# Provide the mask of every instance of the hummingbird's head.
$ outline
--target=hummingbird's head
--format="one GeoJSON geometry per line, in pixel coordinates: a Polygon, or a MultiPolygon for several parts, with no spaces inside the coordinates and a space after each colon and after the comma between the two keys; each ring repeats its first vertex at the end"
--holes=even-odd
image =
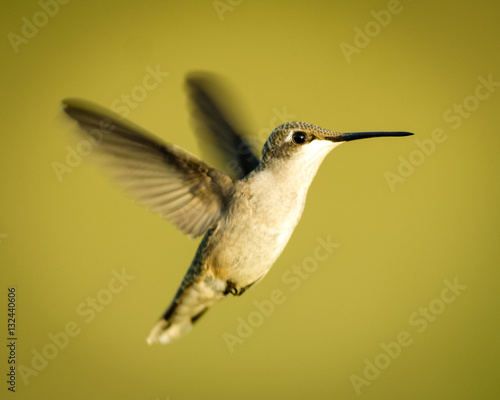
{"type": "Polygon", "coordinates": [[[414,134],[407,132],[378,132],[360,132],[344,133],[334,132],[309,123],[294,121],[296,122],[288,122],[279,126],[273,130],[263,147],[262,154],[263,159],[271,157],[286,158],[292,157],[306,153],[323,153],[322,149],[326,149],[330,150],[342,143],[353,140],[375,137],[400,136],[408,136],[414,134]]]}
{"type": "Polygon", "coordinates": [[[407,136],[413,134],[408,132],[364,132],[342,133],[331,131],[312,124],[301,122],[287,122],[273,130],[263,147],[261,165],[269,165],[269,163],[289,162],[293,160],[298,166],[307,167],[315,165],[317,168],[324,158],[332,149],[341,144],[348,141],[366,138],[390,136],[407,136]]]}
{"type": "Polygon", "coordinates": [[[265,164],[272,160],[274,161],[295,159],[312,160],[322,156],[321,159],[339,143],[324,139],[338,134],[315,125],[302,122],[288,122],[275,128],[263,146],[262,155],[262,160],[265,164]]]}

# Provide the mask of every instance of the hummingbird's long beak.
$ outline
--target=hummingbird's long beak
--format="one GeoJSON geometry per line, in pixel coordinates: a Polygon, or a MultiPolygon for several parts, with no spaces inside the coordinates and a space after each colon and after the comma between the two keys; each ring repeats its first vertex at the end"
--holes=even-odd
{"type": "Polygon", "coordinates": [[[367,138],[378,137],[391,137],[408,136],[413,135],[413,133],[401,131],[389,132],[383,131],[378,132],[362,132],[340,133],[335,136],[326,136],[325,139],[335,142],[342,142],[361,139],[367,138]]]}

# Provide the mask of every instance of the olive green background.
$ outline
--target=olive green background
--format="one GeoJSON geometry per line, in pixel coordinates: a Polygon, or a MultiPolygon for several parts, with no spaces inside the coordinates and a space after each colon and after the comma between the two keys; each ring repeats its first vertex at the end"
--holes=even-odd
{"type": "MultiPolygon", "coordinates": [[[[500,86],[480,87],[480,77],[500,83],[498,4],[483,2],[381,1],[266,2],[262,1],[174,1],[108,2],[75,0],[60,6],[46,21],[36,0],[3,4],[1,16],[1,58],[0,209],[1,339],[7,342],[7,287],[17,287],[17,387],[13,399],[139,399],[357,399],[492,399],[498,396],[499,349],[498,316],[499,129],[500,86]],[[68,151],[78,149],[72,133],[76,127],[61,112],[61,99],[76,96],[110,107],[127,94],[144,95],[127,116],[163,139],[201,155],[191,124],[183,79],[192,70],[214,71],[228,80],[246,131],[257,133],[261,144],[284,112],[286,119],[304,120],[336,131],[405,130],[415,132],[415,137],[358,141],[340,146],[325,160],[310,190],[304,215],[284,253],[264,281],[240,298],[229,298],[214,306],[184,339],[166,346],[148,346],[144,339],[175,293],[200,240],[188,240],[172,226],[121,193],[86,156],[58,178],[53,166],[67,164],[68,151]],[[223,334],[237,335],[242,319],[259,325],[241,342],[227,346],[223,334]],[[390,360],[381,348],[407,332],[412,342],[390,360]],[[285,300],[260,320],[255,302],[263,304],[278,289],[285,300]],[[12,34],[21,35],[24,24],[35,19],[41,27],[27,42],[11,45],[12,34]],[[356,393],[352,375],[365,379],[367,361],[385,367],[356,393]],[[319,237],[339,244],[325,261],[313,260],[319,237]],[[372,37],[347,58],[340,46],[354,45],[355,35],[367,28],[372,37]],[[168,73],[152,90],[140,89],[149,68],[168,73]],[[314,272],[299,276],[296,291],[288,281],[296,266],[318,265],[314,272]],[[450,292],[443,292],[449,304],[440,301],[446,280],[466,286],[452,302],[450,292]],[[112,277],[124,269],[131,279],[122,287],[112,277]],[[68,323],[79,332],[66,343],[62,334],[68,323]],[[44,351],[52,358],[45,364],[32,360],[44,351]],[[51,345],[51,334],[60,338],[62,350],[51,345]],[[92,297],[97,299],[95,316],[90,313],[92,297]],[[374,15],[386,17],[383,28],[374,15]],[[433,321],[423,325],[425,311],[433,321]],[[428,155],[418,148],[425,142],[428,155]]],[[[6,395],[7,349],[4,344],[0,353],[1,391],[6,395]]]]}

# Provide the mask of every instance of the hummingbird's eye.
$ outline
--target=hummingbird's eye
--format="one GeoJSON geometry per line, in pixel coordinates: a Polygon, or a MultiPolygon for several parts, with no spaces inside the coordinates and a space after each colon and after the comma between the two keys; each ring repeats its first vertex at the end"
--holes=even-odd
{"type": "Polygon", "coordinates": [[[302,131],[298,131],[293,133],[292,138],[293,142],[297,144],[302,144],[306,142],[307,135],[303,132],[302,131]]]}

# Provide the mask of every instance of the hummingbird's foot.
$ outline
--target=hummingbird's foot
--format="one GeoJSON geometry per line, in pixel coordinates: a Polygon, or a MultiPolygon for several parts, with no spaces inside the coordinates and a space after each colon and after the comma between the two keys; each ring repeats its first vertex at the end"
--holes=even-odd
{"type": "Polygon", "coordinates": [[[248,285],[242,288],[237,288],[235,282],[231,281],[230,280],[226,281],[226,288],[224,292],[222,293],[225,295],[231,294],[235,296],[239,296],[249,289],[256,283],[261,280],[259,279],[255,281],[248,285]]]}

